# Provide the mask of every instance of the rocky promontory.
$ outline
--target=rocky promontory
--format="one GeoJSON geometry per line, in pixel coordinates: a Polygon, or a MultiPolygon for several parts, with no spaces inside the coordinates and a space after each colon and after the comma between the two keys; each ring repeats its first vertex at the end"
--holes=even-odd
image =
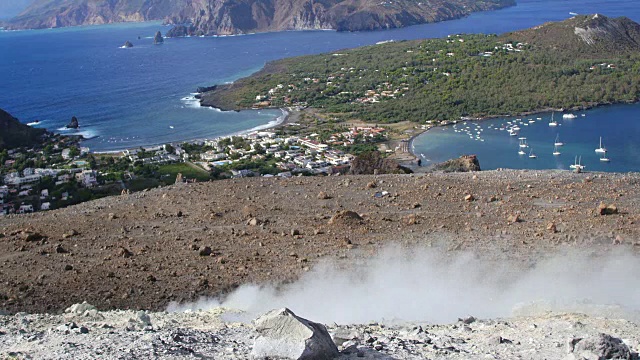
{"type": "Polygon", "coordinates": [[[179,25],[167,36],[204,35],[223,35],[270,31],[322,29],[334,29],[340,31],[352,31],[385,29],[454,19],[466,16],[473,12],[498,9],[516,4],[514,0],[488,0],[484,1],[462,0],[436,0],[421,2],[405,0],[383,3],[372,0],[359,1],[345,0],[331,0],[320,2],[273,0],[262,1],[250,0],[224,0],[220,1],[206,0],[154,0],[132,3],[126,0],[115,0],[96,4],[89,0],[68,0],[62,7],[59,1],[37,1],[21,14],[7,22],[6,27],[12,29],[45,28],[133,21],[163,20],[167,23],[179,25]]]}
{"type": "Polygon", "coordinates": [[[68,129],[75,129],[79,128],[79,123],[77,117],[73,116],[71,120],[65,127],[68,129]]]}
{"type": "Polygon", "coordinates": [[[0,150],[23,146],[31,146],[42,141],[42,137],[46,134],[46,130],[42,129],[33,128],[27,125],[23,124],[16,118],[4,110],[0,109],[0,150]]]}

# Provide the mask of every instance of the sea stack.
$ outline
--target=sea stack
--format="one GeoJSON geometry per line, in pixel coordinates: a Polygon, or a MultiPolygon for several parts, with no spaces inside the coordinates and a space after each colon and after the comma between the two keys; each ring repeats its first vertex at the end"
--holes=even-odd
{"type": "Polygon", "coordinates": [[[154,37],[154,44],[162,44],[164,41],[162,35],[160,31],[157,31],[154,37]]]}
{"type": "Polygon", "coordinates": [[[77,129],[79,126],[78,119],[74,116],[73,116],[69,124],[66,125],[66,128],[71,129],[77,129]]]}
{"type": "Polygon", "coordinates": [[[123,48],[130,48],[134,46],[130,41],[126,41],[124,45],[123,44],[123,48]]]}

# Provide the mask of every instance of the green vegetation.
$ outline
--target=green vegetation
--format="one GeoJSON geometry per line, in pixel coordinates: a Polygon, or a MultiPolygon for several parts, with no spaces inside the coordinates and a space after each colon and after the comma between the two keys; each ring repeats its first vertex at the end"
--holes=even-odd
{"type": "Polygon", "coordinates": [[[163,165],[158,166],[156,173],[161,177],[162,181],[166,183],[174,183],[176,178],[177,174],[180,173],[185,177],[189,179],[196,179],[199,181],[208,181],[210,177],[209,173],[203,169],[192,166],[186,163],[176,163],[163,165]]]}
{"type": "MultiPolygon", "coordinates": [[[[268,64],[264,70],[230,85],[221,86],[203,96],[204,103],[231,109],[265,106],[279,107],[293,105],[309,105],[325,113],[338,114],[345,118],[376,122],[455,120],[464,117],[481,117],[523,113],[551,108],[589,107],[600,104],[637,101],[640,94],[640,49],[632,45],[640,36],[630,31],[627,39],[611,39],[609,35],[591,46],[573,34],[574,26],[594,26],[587,17],[577,17],[583,23],[560,23],[500,37],[493,35],[459,35],[441,39],[389,43],[326,54],[286,59],[268,64]],[[555,41],[541,41],[551,38],[555,41]]],[[[597,26],[603,21],[620,23],[624,27],[632,27],[627,19],[611,19],[600,17],[597,26]]]]}

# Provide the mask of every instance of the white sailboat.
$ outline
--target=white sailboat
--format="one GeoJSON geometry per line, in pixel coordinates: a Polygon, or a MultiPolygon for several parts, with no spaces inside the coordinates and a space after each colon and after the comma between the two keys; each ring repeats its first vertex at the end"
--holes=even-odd
{"type": "Polygon", "coordinates": [[[610,162],[610,160],[606,155],[606,153],[602,153],[602,155],[600,159],[601,162],[610,162]]]}
{"type": "Polygon", "coordinates": [[[535,159],[536,157],[537,159],[537,155],[534,154],[532,148],[530,151],[529,158],[535,159]]]}
{"type": "Polygon", "coordinates": [[[568,114],[563,114],[563,119],[574,119],[578,117],[576,115],[571,113],[566,113],[568,114]]]}
{"type": "Polygon", "coordinates": [[[526,142],[526,137],[521,137],[519,138],[520,142],[519,147],[522,148],[527,148],[528,146],[526,142]]]}
{"type": "Polygon", "coordinates": [[[570,165],[570,169],[578,169],[582,170],[586,167],[583,165],[581,165],[581,155],[580,157],[576,156],[573,165],[570,165]]]}
{"type": "Polygon", "coordinates": [[[553,154],[555,156],[561,155],[561,154],[558,150],[558,149],[557,145],[554,145],[554,149],[553,154]]]}
{"type": "Polygon", "coordinates": [[[554,127],[558,125],[558,124],[554,119],[554,114],[552,111],[552,117],[550,123],[549,121],[549,126],[554,127]]]}
{"type": "Polygon", "coordinates": [[[525,155],[526,154],[521,148],[518,152],[519,155],[525,155]]]}
{"type": "Polygon", "coordinates": [[[595,152],[598,153],[605,153],[607,152],[606,148],[603,147],[602,142],[602,137],[600,137],[600,142],[599,147],[595,149],[595,152]]]}
{"type": "Polygon", "coordinates": [[[559,133],[556,137],[554,144],[556,146],[563,146],[564,144],[564,143],[560,141],[559,137],[559,133]]]}

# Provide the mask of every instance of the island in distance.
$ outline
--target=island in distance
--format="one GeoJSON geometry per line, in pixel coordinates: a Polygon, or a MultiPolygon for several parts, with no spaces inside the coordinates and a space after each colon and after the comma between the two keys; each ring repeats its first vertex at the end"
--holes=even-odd
{"type": "Polygon", "coordinates": [[[51,28],[82,25],[95,25],[119,22],[136,22],[154,20],[163,20],[168,24],[179,25],[166,36],[171,37],[193,35],[223,35],[270,31],[324,29],[332,29],[342,31],[354,31],[393,28],[460,18],[477,11],[493,10],[515,5],[515,0],[434,0],[422,2],[402,0],[387,3],[371,0],[356,1],[352,0],[329,0],[320,2],[272,0],[261,1],[251,0],[149,0],[136,5],[127,0],[102,1],[84,0],[69,0],[61,7],[60,1],[45,0],[36,2],[19,15],[1,24],[8,29],[51,28]]]}

